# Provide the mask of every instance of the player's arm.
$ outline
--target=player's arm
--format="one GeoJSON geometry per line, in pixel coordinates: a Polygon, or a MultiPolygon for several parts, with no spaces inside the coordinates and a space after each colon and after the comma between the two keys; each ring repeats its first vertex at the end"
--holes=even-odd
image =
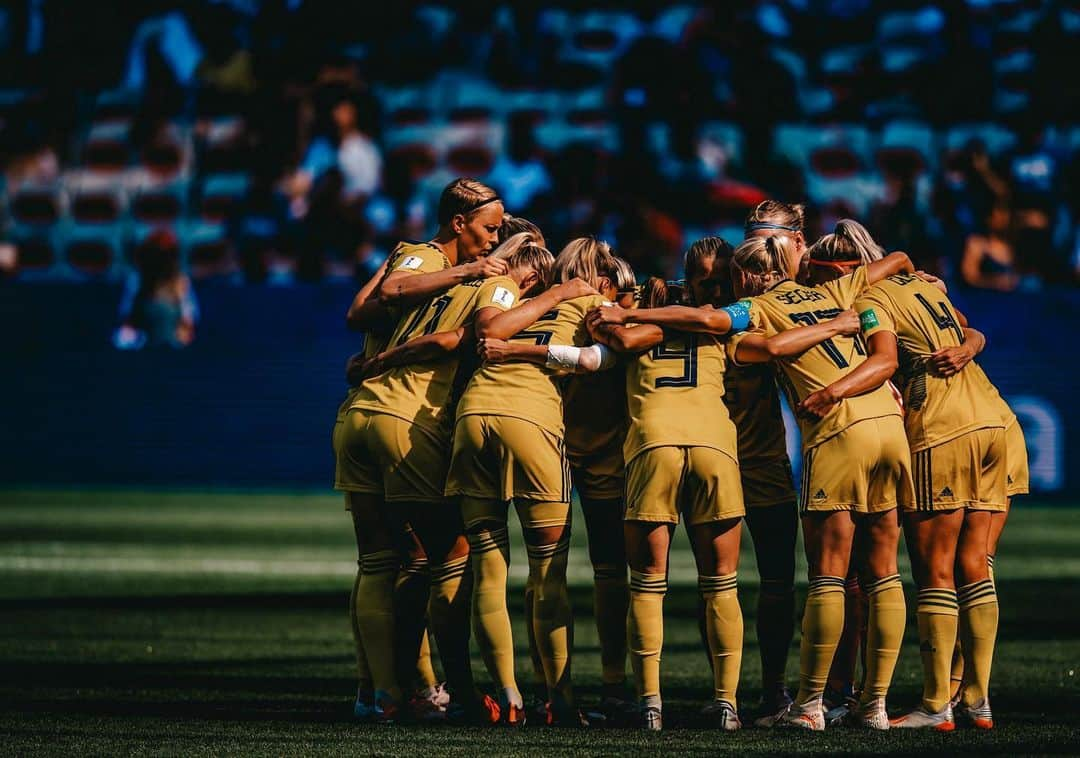
{"type": "Polygon", "coordinates": [[[985,349],[987,341],[984,334],[970,326],[965,316],[960,312],[954,309],[957,320],[963,329],[965,337],[963,345],[941,348],[930,355],[928,364],[936,374],[945,377],[953,376],[958,373],[979,354],[985,349]]]}
{"type": "Polygon", "coordinates": [[[607,346],[619,353],[641,353],[648,350],[664,341],[664,332],[661,327],[653,325],[639,325],[632,327],[600,323],[587,323],[589,333],[596,342],[607,346]]]}
{"type": "Polygon", "coordinates": [[[505,340],[533,325],[542,316],[564,301],[592,294],[598,294],[596,290],[579,277],[568,282],[557,285],[513,308],[502,310],[492,307],[486,307],[477,311],[475,319],[475,334],[478,339],[498,339],[505,340]]]}
{"type": "Polygon", "coordinates": [[[588,314],[588,323],[593,324],[623,325],[627,323],[650,324],[664,328],[687,332],[706,333],[721,336],[734,331],[742,331],[749,323],[749,307],[742,301],[717,309],[710,306],[696,307],[674,305],[651,309],[626,309],[616,306],[606,306],[595,309],[588,314]]]}
{"type": "Polygon", "coordinates": [[[605,370],[615,365],[616,361],[615,353],[609,348],[599,343],[585,347],[578,347],[570,345],[549,345],[521,344],[493,338],[479,339],[477,351],[482,360],[489,363],[522,362],[529,362],[559,371],[582,374],[605,370]]]}
{"type": "Polygon", "coordinates": [[[454,330],[423,335],[378,354],[366,360],[359,354],[352,357],[347,366],[347,378],[350,384],[354,386],[364,379],[375,376],[395,367],[438,360],[458,350],[461,346],[465,336],[465,329],[461,327],[454,330]]]}
{"type": "Polygon", "coordinates": [[[880,281],[890,276],[900,273],[915,273],[915,268],[909,256],[905,252],[896,251],[879,260],[866,264],[866,281],[868,286],[880,281]]]}
{"type": "Polygon", "coordinates": [[[377,295],[379,285],[386,272],[390,258],[388,257],[373,276],[366,282],[356,294],[346,314],[346,325],[350,330],[359,331],[365,331],[377,326],[388,317],[385,307],[380,304],[377,295]]]}
{"type": "Polygon", "coordinates": [[[820,418],[828,414],[840,400],[869,392],[884,384],[894,374],[898,367],[897,339],[894,333],[883,330],[874,333],[867,338],[868,354],[867,360],[843,377],[824,388],[808,395],[798,406],[798,410],[820,418]]]}
{"type": "Polygon", "coordinates": [[[782,358],[797,356],[828,339],[839,336],[851,336],[860,332],[859,317],[853,309],[847,309],[832,319],[811,325],[799,326],[774,335],[770,337],[755,333],[749,333],[741,338],[736,348],[736,358],[739,363],[759,363],[782,358]]]}
{"type": "Polygon", "coordinates": [[[393,271],[384,278],[378,288],[378,300],[384,306],[392,304],[400,306],[409,305],[439,294],[461,283],[481,278],[487,278],[507,274],[506,261],[485,256],[472,261],[435,272],[417,274],[399,270],[393,271]]]}

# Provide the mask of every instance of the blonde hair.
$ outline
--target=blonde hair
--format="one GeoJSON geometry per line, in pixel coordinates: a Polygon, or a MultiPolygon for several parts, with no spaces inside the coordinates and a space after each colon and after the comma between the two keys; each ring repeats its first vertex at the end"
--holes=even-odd
{"type": "Polygon", "coordinates": [[[768,199],[759,203],[747,216],[744,226],[744,233],[748,235],[758,229],[779,227],[778,231],[787,231],[791,233],[803,232],[805,223],[805,207],[800,204],[791,204],[772,199],[768,199]]]}
{"type": "Polygon", "coordinates": [[[693,277],[701,272],[705,261],[713,259],[719,256],[730,257],[733,251],[732,246],[725,240],[716,236],[708,236],[698,240],[689,246],[684,255],[684,271],[687,277],[693,277]]]}
{"type": "Polygon", "coordinates": [[[501,200],[496,191],[490,187],[474,179],[462,177],[454,180],[444,188],[440,196],[437,213],[437,220],[440,225],[448,225],[455,215],[463,215],[468,218],[481,208],[501,200]]]}
{"type": "Polygon", "coordinates": [[[555,261],[556,279],[560,282],[566,282],[574,278],[580,278],[593,287],[599,288],[599,278],[604,277],[614,280],[615,258],[608,244],[591,237],[583,237],[572,240],[560,251],[555,261]]]}
{"type": "Polygon", "coordinates": [[[637,287],[637,282],[635,274],[629,262],[622,258],[617,256],[613,256],[614,266],[612,272],[614,279],[614,285],[619,292],[628,292],[633,290],[637,287]]]}
{"type": "Polygon", "coordinates": [[[836,224],[832,234],[825,235],[809,248],[808,253],[811,259],[823,261],[859,261],[864,265],[885,257],[885,250],[876,243],[866,228],[853,219],[841,219],[836,224]]]}
{"type": "Polygon", "coordinates": [[[502,224],[498,231],[498,237],[500,244],[517,234],[523,232],[527,232],[532,234],[535,242],[542,246],[546,246],[546,241],[540,229],[537,225],[525,218],[514,216],[509,213],[504,213],[502,224]]]}
{"type": "Polygon", "coordinates": [[[553,254],[530,232],[521,232],[510,237],[491,253],[489,257],[504,260],[507,264],[508,270],[512,271],[520,268],[531,268],[537,273],[540,289],[547,289],[551,283],[555,262],[553,254]]]}
{"type": "Polygon", "coordinates": [[[657,277],[649,277],[643,285],[640,300],[641,308],[654,308],[661,307],[668,304],[669,293],[667,283],[664,279],[657,277]]]}
{"type": "Polygon", "coordinates": [[[794,240],[786,235],[775,235],[768,237],[751,237],[735,248],[731,263],[732,268],[742,272],[751,284],[750,288],[756,292],[762,292],[774,283],[789,278],[788,262],[794,250],[794,240]]]}

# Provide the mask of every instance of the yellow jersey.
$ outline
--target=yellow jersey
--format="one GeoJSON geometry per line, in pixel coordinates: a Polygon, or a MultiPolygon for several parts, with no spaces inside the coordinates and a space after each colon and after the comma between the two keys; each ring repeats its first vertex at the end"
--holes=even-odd
{"type": "Polygon", "coordinates": [[[816,285],[817,289],[825,290],[839,304],[842,309],[849,309],[861,293],[866,290],[869,285],[867,277],[867,269],[865,265],[861,265],[851,273],[828,282],[816,285]]]}
{"type": "MultiPolygon", "coordinates": [[[[432,429],[449,431],[452,421],[451,397],[459,362],[456,351],[439,360],[396,367],[363,382],[353,397],[351,407],[389,414],[432,429]]],[[[424,304],[417,319],[404,318],[390,339],[392,345],[400,344],[424,335],[453,330],[471,323],[477,311],[490,306],[504,312],[516,303],[519,293],[518,285],[510,277],[501,276],[456,285],[444,294],[433,298],[424,304]]]]}
{"type": "Polygon", "coordinates": [[[626,370],[626,395],[630,423],[624,446],[624,460],[628,463],[642,451],[661,446],[696,446],[714,448],[737,460],[737,433],[723,400],[726,356],[723,345],[715,336],[671,331],[665,333],[663,342],[629,361],[626,370]]]}
{"type": "Polygon", "coordinates": [[[776,382],[774,368],[768,364],[753,364],[740,366],[728,364],[724,376],[724,401],[738,434],[738,449],[740,465],[748,467],[758,462],[779,459],[787,459],[786,434],[776,382]]]}
{"type": "MultiPolygon", "coordinates": [[[[800,326],[810,325],[836,317],[844,308],[825,287],[805,287],[786,279],[761,295],[750,298],[750,331],[733,335],[728,343],[729,356],[734,360],[736,347],[747,334],[754,333],[769,337],[800,326]]],[[[809,395],[841,378],[866,360],[866,352],[861,338],[840,336],[826,340],[798,356],[777,360],[780,371],[777,376],[793,411],[797,411],[798,404],[809,395]]],[[[887,386],[883,385],[870,392],[842,400],[822,420],[807,414],[797,413],[804,449],[812,448],[861,420],[901,414],[887,386]]]]}
{"type": "Polygon", "coordinates": [[[621,360],[612,369],[586,374],[576,375],[568,379],[563,395],[566,450],[572,455],[584,456],[610,449],[614,445],[621,447],[625,438],[627,426],[627,413],[624,368],[621,360]]]}
{"type": "MultiPolygon", "coordinates": [[[[485,363],[472,375],[458,403],[456,416],[461,417],[474,414],[513,417],[531,422],[559,436],[564,435],[562,388],[564,376],[549,367],[527,362],[508,362],[504,363],[485,363]]],[[[540,345],[570,345],[581,347],[591,343],[584,321],[586,313],[607,302],[599,295],[588,295],[563,302],[545,314],[527,329],[511,337],[511,341],[522,341],[540,345]]]]}
{"type": "Polygon", "coordinates": [[[903,394],[905,410],[905,427],[912,452],[917,452],[953,439],[976,429],[1003,426],[1002,411],[995,401],[998,394],[980,367],[973,361],[952,377],[937,376],[928,366],[929,356],[939,349],[962,345],[965,337],[952,305],[945,294],[914,274],[897,274],[879,282],[862,294],[856,302],[864,337],[869,337],[880,332],[890,332],[897,338],[899,365],[895,381],[903,394]]]}

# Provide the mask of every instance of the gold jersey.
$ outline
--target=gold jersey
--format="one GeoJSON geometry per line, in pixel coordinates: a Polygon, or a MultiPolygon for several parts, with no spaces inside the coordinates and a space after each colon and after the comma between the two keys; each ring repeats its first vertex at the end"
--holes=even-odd
{"type": "MultiPolygon", "coordinates": [[[[736,347],[747,334],[754,333],[769,337],[797,327],[810,325],[836,317],[844,309],[827,288],[801,286],[787,279],[761,295],[749,299],[751,331],[733,335],[728,344],[729,355],[734,358],[736,347]]],[[[840,337],[829,338],[798,356],[777,360],[780,371],[777,376],[793,410],[809,395],[841,378],[866,360],[866,352],[861,337],[840,337]]],[[[900,415],[900,411],[888,388],[884,385],[870,392],[840,401],[823,419],[797,413],[804,449],[812,448],[859,421],[891,415],[900,415]]]]}
{"type": "MultiPolygon", "coordinates": [[[[477,414],[519,418],[533,423],[554,434],[562,436],[564,432],[562,391],[563,375],[548,367],[526,362],[484,363],[471,377],[457,405],[457,417],[477,414]]],[[[510,340],[542,345],[570,345],[581,347],[591,343],[584,321],[586,313],[607,302],[599,295],[588,295],[563,302],[544,315],[528,328],[513,336],[510,340]]]]}
{"type": "Polygon", "coordinates": [[[723,400],[726,356],[723,344],[715,336],[666,331],[664,341],[628,362],[626,370],[626,393],[630,424],[624,447],[624,458],[627,463],[643,451],[660,446],[688,446],[714,448],[737,460],[737,433],[723,400]]]}
{"type": "Polygon", "coordinates": [[[724,376],[724,401],[738,433],[738,449],[740,465],[748,468],[757,462],[787,458],[786,435],[773,367],[768,364],[753,364],[741,366],[728,364],[724,376]]]}
{"type": "Polygon", "coordinates": [[[911,450],[915,452],[946,442],[976,429],[1003,426],[1002,410],[995,402],[997,393],[980,367],[972,361],[953,377],[942,377],[934,374],[928,365],[930,355],[939,349],[958,346],[964,342],[964,333],[949,298],[939,290],[913,274],[897,274],[881,281],[862,294],[856,302],[864,337],[869,337],[880,332],[889,332],[896,335],[899,361],[896,382],[903,394],[905,410],[905,426],[911,450]]]}
{"type": "Polygon", "coordinates": [[[864,264],[857,268],[852,273],[822,284],[816,285],[817,289],[823,290],[832,296],[842,309],[850,309],[859,295],[866,290],[869,285],[867,277],[867,269],[864,264]]]}
{"type": "MultiPolygon", "coordinates": [[[[351,407],[389,414],[434,429],[441,428],[448,431],[452,424],[451,397],[459,362],[458,355],[453,353],[439,360],[396,367],[364,382],[353,397],[351,407]]],[[[419,336],[453,330],[471,323],[477,311],[491,307],[504,311],[514,306],[520,293],[517,285],[510,277],[501,276],[457,285],[444,294],[428,300],[419,311],[420,317],[405,319],[391,337],[391,345],[401,344],[419,336]]]]}
{"type": "Polygon", "coordinates": [[[565,446],[568,453],[574,456],[585,456],[611,449],[620,449],[627,430],[627,412],[623,364],[621,360],[616,366],[608,370],[573,376],[568,380],[564,393],[565,446]]]}

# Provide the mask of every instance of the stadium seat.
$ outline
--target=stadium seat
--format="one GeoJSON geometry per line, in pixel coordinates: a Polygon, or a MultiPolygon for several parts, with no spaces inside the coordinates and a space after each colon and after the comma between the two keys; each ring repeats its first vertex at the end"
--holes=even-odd
{"type": "Polygon", "coordinates": [[[234,115],[224,115],[206,119],[196,126],[196,132],[202,144],[198,170],[204,174],[213,173],[238,171],[243,169],[247,153],[245,138],[246,122],[242,117],[234,115]]]}
{"type": "Polygon", "coordinates": [[[944,135],[944,149],[950,153],[961,150],[973,139],[981,141],[986,147],[987,152],[992,156],[1000,154],[1012,148],[1016,142],[1016,135],[1007,128],[994,123],[983,122],[954,125],[946,129],[944,135]]]}
{"type": "Polygon", "coordinates": [[[915,40],[924,39],[939,34],[943,31],[946,19],[944,14],[938,7],[928,4],[922,7],[910,10],[893,10],[882,14],[878,21],[877,36],[878,40],[915,40]]]}
{"type": "Polygon", "coordinates": [[[226,220],[239,208],[246,196],[250,186],[250,176],[241,173],[207,175],[202,181],[200,193],[199,212],[202,219],[211,222],[220,222],[226,220]]]}
{"type": "Polygon", "coordinates": [[[607,70],[625,53],[627,48],[646,31],[643,23],[632,12],[617,10],[591,10],[569,16],[562,35],[562,44],[558,51],[558,57],[562,62],[587,65],[607,70]]]}
{"type": "Polygon", "coordinates": [[[778,125],[774,133],[774,152],[790,160],[809,173],[829,178],[839,178],[852,177],[866,170],[870,163],[871,149],[871,139],[868,129],[859,125],[787,125],[778,125]]]}
{"type": "Polygon", "coordinates": [[[386,127],[390,128],[403,127],[430,123],[434,120],[433,101],[427,85],[413,84],[399,87],[378,87],[375,91],[385,114],[386,127]]]}
{"type": "Polygon", "coordinates": [[[187,210],[187,197],[189,184],[185,179],[169,182],[160,182],[145,184],[134,190],[130,208],[130,215],[135,221],[146,224],[158,224],[178,221],[187,210]]]}
{"type": "Polygon", "coordinates": [[[514,89],[516,90],[503,90],[500,96],[505,116],[509,119],[518,114],[526,114],[530,116],[534,124],[538,125],[547,121],[556,119],[561,117],[561,105],[563,101],[561,94],[551,90],[514,89]]]}
{"type": "Polygon", "coordinates": [[[438,80],[437,88],[441,95],[439,101],[441,109],[450,123],[458,124],[485,123],[501,117],[502,113],[501,92],[487,80],[473,77],[460,77],[440,76],[438,80]]]}
{"type": "Polygon", "coordinates": [[[128,207],[126,193],[122,184],[116,181],[99,179],[90,174],[74,181],[68,187],[68,191],[71,219],[82,224],[112,224],[121,221],[127,212],[128,207]]]}
{"type": "Polygon", "coordinates": [[[12,233],[7,236],[8,240],[13,243],[16,249],[16,274],[21,279],[33,279],[56,278],[60,264],[60,257],[57,251],[55,235],[49,232],[32,232],[12,233]]]}
{"type": "Polygon", "coordinates": [[[915,174],[922,174],[931,170],[935,164],[937,150],[935,133],[927,124],[911,121],[891,121],[883,127],[874,156],[876,165],[883,172],[911,172],[915,174]]]}
{"type": "Polygon", "coordinates": [[[68,204],[67,196],[60,183],[50,183],[46,184],[29,184],[21,186],[8,196],[8,214],[13,221],[19,224],[38,228],[47,227],[59,221],[66,216],[68,204]]]}
{"type": "Polygon", "coordinates": [[[120,225],[85,225],[77,224],[67,229],[63,236],[63,262],[67,272],[78,276],[100,278],[110,278],[119,274],[125,264],[122,253],[123,239],[123,232],[120,225]]]}
{"type": "Polygon", "coordinates": [[[81,152],[81,163],[89,170],[101,173],[115,173],[124,169],[130,162],[130,150],[129,139],[131,123],[129,118],[115,118],[108,120],[95,122],[88,129],[81,152]]]}
{"type": "Polygon", "coordinates": [[[231,275],[237,273],[237,264],[232,246],[226,233],[225,225],[197,222],[192,224],[180,226],[180,243],[183,266],[193,278],[205,278],[231,275]]]}
{"type": "Polygon", "coordinates": [[[141,99],[139,91],[120,88],[116,88],[98,92],[94,99],[94,118],[99,121],[118,117],[129,118],[137,113],[141,99]]]}

